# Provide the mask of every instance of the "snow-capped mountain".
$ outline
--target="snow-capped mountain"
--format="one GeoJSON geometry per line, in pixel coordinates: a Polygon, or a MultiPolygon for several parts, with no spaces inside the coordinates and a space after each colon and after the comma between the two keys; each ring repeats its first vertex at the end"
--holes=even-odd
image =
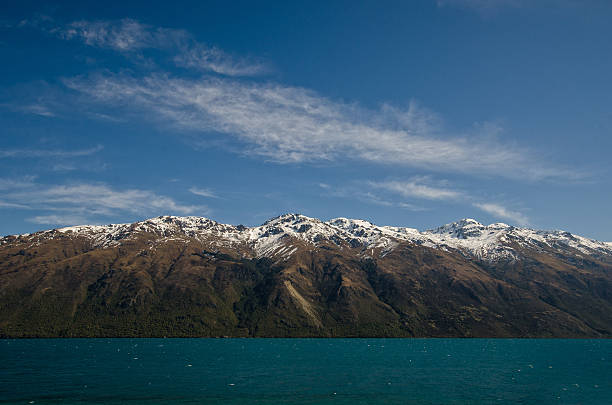
{"type": "Polygon", "coordinates": [[[0,337],[35,336],[384,336],[577,337],[612,337],[612,245],[560,231],[540,231],[497,223],[486,226],[472,219],[465,219],[430,230],[376,225],[364,220],[340,218],[325,221],[291,213],[268,220],[260,226],[250,227],[222,224],[206,218],[163,216],[129,224],[76,226],[0,238],[0,337]]]}
{"type": "MultiPolygon", "coordinates": [[[[264,257],[269,256],[290,255],[298,249],[291,246],[292,241],[303,241],[315,247],[323,243],[331,242],[341,247],[359,248],[372,254],[385,255],[401,242],[406,242],[446,250],[456,250],[467,256],[490,261],[519,259],[522,248],[550,252],[563,252],[581,255],[612,255],[612,243],[593,240],[563,231],[544,231],[516,227],[501,223],[484,225],[473,219],[464,219],[430,230],[420,231],[413,228],[376,225],[361,219],[337,218],[325,221],[298,214],[286,214],[268,220],[262,226],[250,227],[222,224],[208,218],[192,217],[162,216],[130,224],[112,224],[104,226],[82,225],[18,236],[22,239],[36,241],[59,234],[89,238],[95,247],[105,247],[116,246],[143,233],[154,235],[153,244],[166,240],[193,238],[219,248],[240,248],[246,256],[264,257]]],[[[9,238],[3,238],[1,243],[6,243],[9,238]]]]}

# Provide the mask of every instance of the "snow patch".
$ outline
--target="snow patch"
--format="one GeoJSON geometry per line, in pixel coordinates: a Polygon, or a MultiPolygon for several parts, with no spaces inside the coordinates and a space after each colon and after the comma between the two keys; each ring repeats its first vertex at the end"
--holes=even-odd
{"type": "MultiPolygon", "coordinates": [[[[298,214],[286,214],[266,221],[262,226],[248,227],[222,224],[207,218],[193,217],[162,216],[131,224],[112,224],[104,226],[81,225],[9,238],[37,243],[43,239],[55,237],[58,233],[66,237],[87,237],[94,247],[104,248],[116,246],[139,235],[148,234],[154,238],[154,244],[169,240],[186,241],[193,239],[220,247],[243,247],[252,251],[255,257],[274,257],[286,260],[298,251],[297,242],[318,246],[322,243],[332,243],[342,248],[358,248],[364,250],[364,254],[376,251],[379,256],[383,257],[393,251],[401,241],[448,251],[455,250],[467,256],[489,261],[516,260],[519,256],[518,248],[565,251],[574,250],[584,254],[612,255],[612,242],[600,242],[562,231],[542,231],[511,226],[503,223],[484,225],[473,219],[463,219],[431,230],[421,231],[409,227],[378,226],[362,219],[336,218],[326,222],[298,214]]],[[[5,244],[9,239],[5,236],[0,243],[5,244]]]]}

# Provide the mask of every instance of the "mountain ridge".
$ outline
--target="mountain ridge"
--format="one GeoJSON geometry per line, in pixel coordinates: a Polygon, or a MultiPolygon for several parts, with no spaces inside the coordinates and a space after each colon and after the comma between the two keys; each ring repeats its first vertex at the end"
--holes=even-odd
{"type": "MultiPolygon", "coordinates": [[[[596,252],[612,255],[612,242],[604,242],[591,239],[560,230],[547,231],[513,226],[503,223],[496,223],[485,225],[471,218],[466,218],[424,231],[420,231],[415,228],[390,226],[378,226],[366,220],[340,217],[325,221],[295,213],[288,213],[271,218],[259,226],[248,227],[241,225],[223,224],[206,217],[190,216],[160,216],[132,223],[101,225],[78,225],[37,232],[31,234],[9,235],[0,239],[0,244],[7,238],[26,238],[51,232],[87,234],[104,234],[110,238],[109,244],[132,232],[145,231],[156,231],[160,233],[181,231],[191,236],[202,234],[214,234],[225,237],[231,242],[240,242],[247,243],[281,234],[299,235],[306,234],[306,240],[316,242],[317,237],[330,237],[334,234],[344,239],[367,246],[388,242],[385,238],[413,242],[438,247],[454,248],[481,258],[498,259],[500,255],[511,257],[514,253],[506,246],[509,238],[515,240],[525,239],[524,243],[535,245],[540,244],[561,244],[588,254],[596,252]],[[168,226],[174,223],[179,227],[168,226]]],[[[259,254],[264,256],[267,251],[263,249],[259,254]]],[[[103,247],[105,242],[99,241],[103,247]]]]}
{"type": "Polygon", "coordinates": [[[0,337],[120,336],[243,336],[293,337],[297,336],[478,337],[612,337],[612,245],[562,231],[537,231],[500,223],[485,225],[469,218],[426,231],[402,227],[378,226],[364,220],[341,218],[324,221],[297,214],[284,214],[256,227],[222,224],[204,217],[161,216],[129,224],[75,226],[0,238],[0,337]]]}

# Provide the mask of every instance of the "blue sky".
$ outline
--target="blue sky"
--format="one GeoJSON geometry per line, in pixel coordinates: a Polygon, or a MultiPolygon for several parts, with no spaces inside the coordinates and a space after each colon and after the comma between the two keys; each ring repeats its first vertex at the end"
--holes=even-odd
{"type": "Polygon", "coordinates": [[[325,219],[341,216],[367,219],[375,223],[427,229],[465,217],[544,229],[562,229],[601,240],[612,240],[611,192],[612,73],[612,4],[605,1],[419,0],[410,2],[298,2],[184,2],[172,7],[144,2],[90,3],[4,2],[0,18],[0,166],[0,234],[21,233],[72,224],[130,222],[158,215],[198,215],[233,224],[257,225],[271,217],[290,211],[325,219]]]}

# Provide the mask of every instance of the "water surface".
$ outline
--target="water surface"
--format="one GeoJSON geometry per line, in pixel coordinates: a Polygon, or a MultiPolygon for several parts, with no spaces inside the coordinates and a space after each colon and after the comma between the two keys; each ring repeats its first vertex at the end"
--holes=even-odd
{"type": "Polygon", "coordinates": [[[78,339],[12,340],[0,340],[0,403],[73,404],[91,403],[108,404],[278,404],[484,404],[499,403],[548,404],[612,404],[612,340],[448,339],[78,339]]]}

